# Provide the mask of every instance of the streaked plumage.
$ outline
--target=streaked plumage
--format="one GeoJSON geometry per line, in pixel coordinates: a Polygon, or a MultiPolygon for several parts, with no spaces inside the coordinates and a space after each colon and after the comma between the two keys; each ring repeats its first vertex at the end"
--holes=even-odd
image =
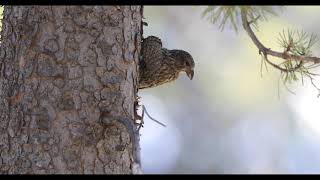
{"type": "Polygon", "coordinates": [[[169,50],[162,47],[162,43],[160,39],[154,36],[150,36],[143,40],[142,45],[142,57],[140,61],[139,68],[140,79],[139,82],[139,89],[149,88],[173,81],[178,78],[180,72],[185,71],[190,79],[194,78],[193,77],[194,62],[192,56],[188,52],[181,50],[169,50]]]}

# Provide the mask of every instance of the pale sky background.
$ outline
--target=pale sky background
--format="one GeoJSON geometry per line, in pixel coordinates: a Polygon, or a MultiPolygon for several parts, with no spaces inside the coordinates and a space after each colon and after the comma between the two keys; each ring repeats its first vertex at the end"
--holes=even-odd
{"type": "MultiPolygon", "coordinates": [[[[242,28],[236,34],[228,25],[223,32],[200,15],[204,7],[198,6],[145,6],[144,16],[148,26],[144,28],[144,36],[153,35],[160,37],[165,47],[171,49],[181,49],[186,50],[192,54],[196,62],[194,79],[190,81],[185,74],[181,74],[178,80],[172,83],[139,92],[142,102],[147,108],[149,113],[158,120],[168,125],[166,129],[145,118],[145,125],[141,132],[141,154],[144,173],[320,173],[320,127],[320,98],[317,98],[318,92],[309,81],[302,86],[300,82],[290,85],[290,89],[294,91],[296,95],[290,94],[281,84],[278,92],[278,80],[280,73],[269,67],[267,73],[264,69],[262,78],[260,74],[260,57],[256,48],[242,28]]],[[[292,28],[318,34],[320,28],[317,24],[320,14],[320,6],[287,6],[283,13],[278,17],[273,17],[261,24],[257,36],[266,46],[276,50],[282,51],[277,42],[278,35],[283,29],[292,28]]],[[[314,50],[314,55],[320,56],[319,45],[314,50]]]]}

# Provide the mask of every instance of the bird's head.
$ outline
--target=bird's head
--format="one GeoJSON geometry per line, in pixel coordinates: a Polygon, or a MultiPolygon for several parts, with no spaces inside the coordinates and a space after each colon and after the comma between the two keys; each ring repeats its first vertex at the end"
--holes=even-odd
{"type": "Polygon", "coordinates": [[[192,57],[188,52],[181,50],[170,50],[171,57],[175,59],[176,63],[177,66],[180,71],[182,71],[186,72],[187,76],[192,80],[194,75],[194,69],[195,65],[194,61],[192,57]]]}

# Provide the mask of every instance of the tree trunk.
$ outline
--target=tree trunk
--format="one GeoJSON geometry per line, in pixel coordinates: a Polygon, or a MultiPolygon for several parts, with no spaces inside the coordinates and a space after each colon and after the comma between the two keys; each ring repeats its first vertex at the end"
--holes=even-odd
{"type": "Polygon", "coordinates": [[[4,12],[0,61],[0,172],[5,174],[20,173],[18,174],[59,173],[93,174],[114,173],[136,173],[140,166],[139,156],[138,137],[134,123],[134,105],[137,90],[138,64],[141,42],[141,27],[142,11],[140,6],[5,6],[4,12]]]}

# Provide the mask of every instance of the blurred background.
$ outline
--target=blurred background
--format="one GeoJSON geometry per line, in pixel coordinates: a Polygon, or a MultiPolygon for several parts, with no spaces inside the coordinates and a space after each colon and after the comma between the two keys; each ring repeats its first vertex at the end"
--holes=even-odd
{"type": "MultiPolygon", "coordinates": [[[[196,62],[194,79],[190,81],[185,74],[181,74],[177,81],[154,88],[138,91],[143,103],[152,117],[166,124],[166,128],[160,126],[146,117],[144,127],[141,131],[141,148],[142,166],[144,173],[275,173],[320,173],[320,100],[317,96],[319,92],[306,80],[303,86],[300,82],[289,85],[294,94],[290,93],[279,80],[280,73],[269,66],[268,71],[263,67],[262,74],[260,70],[261,59],[256,48],[240,25],[239,33],[234,32],[230,25],[222,32],[205,18],[201,18],[201,13],[205,7],[197,6],[145,6],[144,11],[145,20],[148,24],[144,29],[144,37],[151,35],[160,37],[163,42],[163,46],[169,49],[182,49],[191,53],[196,62]]],[[[306,6],[289,6],[277,17],[271,17],[268,22],[261,23],[257,36],[266,46],[279,51],[283,51],[277,43],[278,34],[284,29],[293,28],[311,33],[319,34],[320,26],[318,26],[320,7],[306,6]]],[[[320,56],[319,46],[314,51],[316,56],[320,56]]],[[[320,86],[320,82],[314,82],[320,86]]]]}

